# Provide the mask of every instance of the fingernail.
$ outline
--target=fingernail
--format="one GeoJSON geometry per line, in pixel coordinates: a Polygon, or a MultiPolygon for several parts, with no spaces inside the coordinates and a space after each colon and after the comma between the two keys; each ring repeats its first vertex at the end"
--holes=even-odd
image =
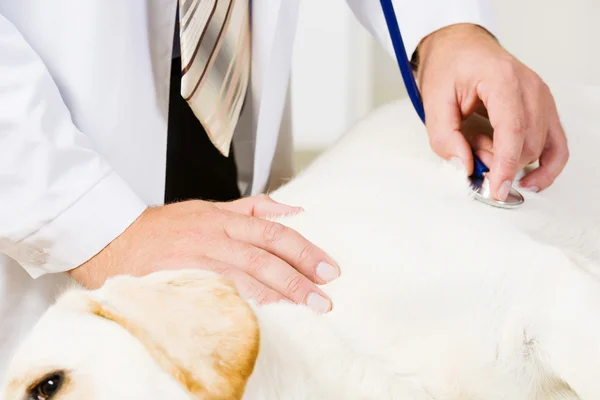
{"type": "Polygon", "coordinates": [[[463,164],[460,158],[456,157],[452,157],[449,162],[455,167],[459,169],[464,170],[464,164],[463,164]]]}
{"type": "Polygon", "coordinates": [[[326,313],[330,308],[330,301],[325,298],[317,293],[313,292],[308,295],[307,298],[306,305],[314,311],[320,313],[326,313]]]}
{"type": "Polygon", "coordinates": [[[498,197],[500,201],[505,201],[508,196],[510,190],[512,185],[511,181],[508,181],[508,180],[503,182],[498,191],[498,197]]]}
{"type": "Polygon", "coordinates": [[[329,282],[335,279],[339,276],[339,272],[336,268],[329,264],[322,262],[317,265],[316,272],[318,278],[325,282],[329,282]]]}
{"type": "Polygon", "coordinates": [[[539,188],[536,186],[533,186],[529,187],[524,187],[526,190],[537,193],[538,191],[539,193],[539,188]]]}

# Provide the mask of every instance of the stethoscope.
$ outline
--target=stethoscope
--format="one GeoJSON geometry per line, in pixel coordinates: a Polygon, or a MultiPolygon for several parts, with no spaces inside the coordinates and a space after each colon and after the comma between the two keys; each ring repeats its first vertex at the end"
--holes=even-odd
{"type": "MultiPolygon", "coordinates": [[[[422,99],[411,68],[406,52],[396,16],[392,2],[392,0],[380,0],[381,5],[385,18],[397,61],[407,92],[416,111],[423,123],[425,123],[425,114],[422,99]]],[[[524,198],[516,189],[511,188],[508,197],[505,201],[499,201],[492,198],[488,179],[484,176],[489,170],[485,164],[481,161],[477,155],[473,151],[474,165],[474,173],[469,177],[471,182],[471,189],[476,199],[486,204],[497,207],[504,208],[516,208],[520,206],[524,203],[524,198]]]]}

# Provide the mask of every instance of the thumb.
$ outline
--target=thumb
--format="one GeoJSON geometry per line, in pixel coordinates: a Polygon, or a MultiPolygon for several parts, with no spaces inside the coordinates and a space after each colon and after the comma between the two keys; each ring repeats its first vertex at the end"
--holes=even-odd
{"type": "Polygon", "coordinates": [[[428,132],[430,145],[433,151],[441,157],[447,160],[455,158],[459,159],[467,173],[467,175],[471,175],[473,171],[473,157],[470,145],[461,131],[462,117],[459,107],[455,100],[453,102],[438,98],[431,101],[426,109],[426,127],[428,132]]]}

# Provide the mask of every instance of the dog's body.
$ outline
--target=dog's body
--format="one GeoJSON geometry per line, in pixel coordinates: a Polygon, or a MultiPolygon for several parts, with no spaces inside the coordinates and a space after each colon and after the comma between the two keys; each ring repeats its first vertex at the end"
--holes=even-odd
{"type": "Polygon", "coordinates": [[[282,303],[260,307],[242,302],[228,283],[208,273],[191,271],[158,273],[142,279],[115,278],[97,292],[70,291],[51,308],[15,356],[3,400],[19,399],[47,374],[62,371],[63,388],[52,400],[165,399],[173,400],[230,398],[259,399],[404,399],[424,400],[503,399],[600,399],[600,218],[592,213],[600,199],[599,172],[590,158],[600,141],[587,124],[596,117],[585,109],[585,92],[577,91],[578,100],[566,93],[566,127],[570,135],[571,160],[561,179],[542,195],[525,192],[526,204],[519,210],[496,209],[471,199],[465,173],[431,155],[425,134],[408,101],[383,107],[361,122],[332,149],[292,182],[272,194],[276,200],[306,208],[304,213],[280,220],[323,248],[341,265],[342,277],[323,287],[335,304],[332,313],[318,316],[305,307],[282,303]]]}

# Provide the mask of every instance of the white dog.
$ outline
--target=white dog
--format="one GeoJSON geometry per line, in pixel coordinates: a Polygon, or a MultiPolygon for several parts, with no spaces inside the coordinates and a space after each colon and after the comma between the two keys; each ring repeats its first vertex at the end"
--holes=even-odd
{"type": "Polygon", "coordinates": [[[600,105],[600,95],[579,90],[555,92],[570,141],[571,159],[561,178],[543,194],[524,192],[526,203],[518,210],[497,209],[476,201],[470,195],[467,178],[461,170],[435,157],[429,148],[425,131],[408,101],[386,105],[358,123],[343,139],[292,182],[272,194],[276,200],[305,207],[305,213],[280,220],[315,242],[339,262],[343,275],[322,288],[333,298],[334,310],[319,316],[303,306],[280,304],[257,307],[242,300],[230,283],[210,273],[197,271],[161,272],[142,278],[118,277],[97,291],[71,290],[61,296],[22,343],[11,364],[1,400],[266,399],[406,399],[410,400],[509,399],[600,399],[600,221],[595,211],[600,203],[599,137],[591,127],[600,125],[593,104],[600,105]]]}

